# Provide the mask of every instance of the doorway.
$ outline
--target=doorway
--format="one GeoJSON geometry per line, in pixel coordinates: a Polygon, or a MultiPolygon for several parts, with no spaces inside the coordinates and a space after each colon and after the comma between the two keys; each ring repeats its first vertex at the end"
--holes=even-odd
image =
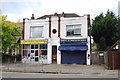
{"type": "Polygon", "coordinates": [[[52,46],[52,63],[55,64],[57,63],[57,46],[52,46]]]}
{"type": "Polygon", "coordinates": [[[30,58],[30,62],[33,63],[38,63],[39,61],[39,49],[37,43],[35,46],[34,44],[29,47],[31,47],[30,58]]]}

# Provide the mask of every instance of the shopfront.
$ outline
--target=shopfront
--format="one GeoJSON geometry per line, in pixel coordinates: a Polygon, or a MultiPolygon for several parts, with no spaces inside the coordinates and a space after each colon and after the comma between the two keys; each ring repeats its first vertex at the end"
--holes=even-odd
{"type": "Polygon", "coordinates": [[[25,63],[25,62],[28,63],[38,63],[47,62],[47,58],[48,50],[47,40],[21,40],[21,45],[22,43],[21,47],[22,47],[21,53],[22,57],[22,62],[25,63]]]}
{"type": "Polygon", "coordinates": [[[67,40],[69,39],[61,39],[61,46],[60,44],[59,49],[61,52],[61,63],[64,64],[87,64],[87,62],[86,59],[87,61],[86,57],[88,48],[87,43],[87,39],[74,39],[76,40],[72,39],[67,40]]]}

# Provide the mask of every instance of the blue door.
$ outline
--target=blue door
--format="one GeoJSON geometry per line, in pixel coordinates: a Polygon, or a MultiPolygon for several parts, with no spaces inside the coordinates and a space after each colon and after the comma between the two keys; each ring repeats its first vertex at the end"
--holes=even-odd
{"type": "Polygon", "coordinates": [[[61,55],[62,60],[62,64],[86,64],[86,51],[62,51],[62,57],[61,55]]]}

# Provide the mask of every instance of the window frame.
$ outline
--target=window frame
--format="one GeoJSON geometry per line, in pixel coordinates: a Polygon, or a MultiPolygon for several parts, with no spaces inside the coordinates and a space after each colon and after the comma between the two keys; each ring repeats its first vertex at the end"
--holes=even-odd
{"type": "MultiPolygon", "coordinates": [[[[42,38],[43,37],[43,28],[44,28],[44,26],[30,26],[30,38],[42,38]],[[41,29],[39,29],[39,30],[41,30],[41,31],[39,31],[41,34],[40,34],[41,36],[37,36],[37,37],[33,35],[33,33],[32,33],[32,28],[36,29],[35,28],[41,28],[41,29]],[[33,36],[32,35],[33,35],[33,36]]],[[[35,30],[34,32],[36,32],[35,30]]],[[[38,30],[38,29],[37,29],[38,30]]]]}
{"type": "Polygon", "coordinates": [[[66,35],[67,37],[74,36],[82,36],[81,33],[81,24],[74,24],[76,25],[72,24],[74,25],[66,25],[66,35]],[[77,31],[79,26],[80,34],[75,34],[75,28],[77,31]],[[70,34],[68,34],[69,30],[71,30],[70,34]],[[71,28],[70,29],[70,27],[71,27],[71,28]],[[71,34],[71,32],[72,32],[72,33],[71,34]]]}

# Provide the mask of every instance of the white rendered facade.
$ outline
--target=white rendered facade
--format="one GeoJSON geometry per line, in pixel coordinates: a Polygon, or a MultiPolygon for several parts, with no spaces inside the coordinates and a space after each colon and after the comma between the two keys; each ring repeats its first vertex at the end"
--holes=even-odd
{"type": "MultiPolygon", "coordinates": [[[[39,49],[41,45],[40,45],[41,43],[44,44],[43,42],[35,43],[36,46],[37,44],[39,48],[35,50],[38,50],[38,56],[37,54],[38,62],[36,58],[36,60],[36,62],[33,61],[32,63],[42,63],[43,61],[43,64],[52,64],[53,62],[53,51],[54,53],[53,47],[55,48],[56,45],[56,63],[58,64],[62,64],[62,56],[61,58],[62,54],[62,51],[58,49],[61,44],[60,45],[60,40],[63,39],[70,40],[75,39],[73,40],[81,39],[85,39],[87,40],[87,44],[85,44],[89,47],[88,48],[86,51],[86,64],[89,65],[90,65],[90,39],[88,35],[88,16],[73,17],[66,18],[62,16],[53,16],[55,15],[48,17],[44,18],[46,19],[41,19],[25,20],[24,29],[23,28],[24,32],[24,38],[23,40],[27,42],[28,42],[28,43],[23,42],[23,43],[20,44],[25,45],[25,44],[29,45],[29,48],[30,48],[28,52],[27,53],[27,54],[31,54],[31,45],[34,45],[34,40],[42,40],[44,41],[45,39],[45,44],[47,44],[47,59],[40,59],[39,49]],[[69,25],[80,25],[81,35],[73,36],[67,36],[67,31],[66,26],[69,25]],[[32,34],[31,31],[31,26],[42,27],[42,36],[37,38],[32,38],[31,35],[32,34]],[[56,30],[55,34],[54,32],[53,34],[53,30],[56,30]],[[28,41],[32,42],[29,44],[29,42],[28,41]],[[33,39],[33,43],[32,41],[33,39]]],[[[26,61],[26,63],[31,63],[31,58],[30,55],[28,55],[25,57],[23,56],[22,59],[23,62],[26,61]]],[[[23,53],[22,51],[22,56],[23,54],[23,53]]]]}

